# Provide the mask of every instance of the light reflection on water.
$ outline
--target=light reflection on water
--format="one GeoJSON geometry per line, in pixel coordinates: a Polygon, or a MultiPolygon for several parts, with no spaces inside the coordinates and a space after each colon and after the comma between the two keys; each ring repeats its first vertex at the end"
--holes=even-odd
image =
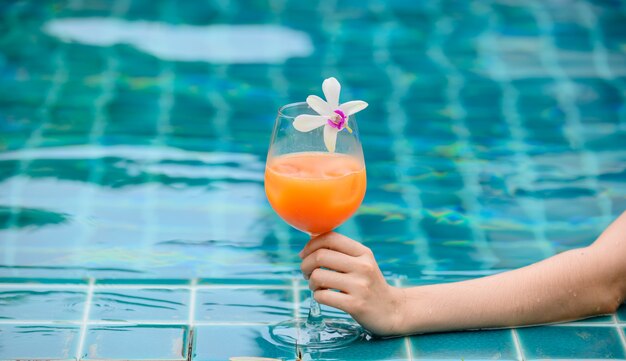
{"type": "MultiPolygon", "coordinates": [[[[120,277],[131,275],[191,277],[280,277],[296,275],[299,259],[295,256],[307,238],[284,225],[266,204],[262,181],[264,161],[250,154],[193,152],[174,148],[156,148],[137,146],[69,146],[0,153],[0,162],[29,159],[31,163],[25,174],[3,178],[1,185],[5,202],[2,210],[5,265],[21,265],[1,271],[8,275],[44,275],[52,268],[60,276],[99,274],[120,277]],[[80,164],[98,159],[103,172],[116,174],[99,184],[87,182],[87,168],[80,164]]],[[[389,197],[377,198],[380,193],[401,194],[409,189],[405,183],[377,183],[377,171],[393,165],[371,160],[368,170],[371,181],[367,200],[347,228],[356,227],[362,241],[374,248],[386,274],[393,275],[448,278],[460,274],[467,277],[519,266],[552,254],[559,248],[585,243],[596,234],[604,218],[582,216],[569,205],[572,199],[589,210],[598,205],[593,193],[587,193],[585,172],[575,165],[579,160],[572,154],[537,155],[542,183],[530,191],[506,163],[495,162],[485,166],[483,182],[484,206],[480,214],[468,214],[462,206],[444,203],[419,209],[410,209],[389,197]],[[560,220],[541,224],[516,207],[515,198],[549,196],[556,191],[558,196],[546,203],[552,217],[560,216],[560,220]],[[424,244],[425,240],[414,237],[403,230],[417,217],[429,236],[430,258],[416,258],[410,250],[424,244]],[[479,223],[499,261],[487,264],[475,247],[470,228],[479,223]],[[533,227],[545,227],[547,234],[568,235],[561,243],[533,243],[533,227]]],[[[426,162],[409,178],[425,185],[419,189],[425,193],[446,185],[452,174],[426,162]]],[[[624,153],[616,152],[606,162],[606,177],[621,169],[618,160],[624,153]]],[[[608,187],[607,192],[620,191],[608,187]]]]}
{"type": "Polygon", "coordinates": [[[271,213],[266,205],[262,181],[264,163],[250,154],[190,152],[174,148],[108,147],[77,146],[25,151],[8,152],[0,155],[0,160],[34,159],[29,174],[6,178],[1,185],[6,190],[22,190],[21,194],[5,207],[6,218],[11,218],[11,212],[21,209],[21,218],[27,216],[26,208],[32,215],[25,225],[1,230],[8,243],[5,261],[11,264],[24,262],[58,267],[84,266],[91,269],[106,268],[161,275],[174,271],[177,276],[220,275],[230,266],[233,274],[246,274],[253,271],[245,266],[249,263],[269,266],[272,262],[258,249],[271,234],[271,213]],[[113,173],[117,176],[99,184],[85,182],[77,164],[99,158],[104,173],[113,173]]]}
{"type": "Polygon", "coordinates": [[[293,57],[305,57],[311,55],[313,48],[310,37],[306,33],[281,26],[268,24],[234,25],[223,24],[204,26],[172,25],[161,22],[131,21],[109,18],[67,18],[53,20],[43,26],[45,32],[62,40],[95,46],[110,46],[118,44],[129,44],[144,52],[168,61],[202,61],[216,63],[261,63],[280,64],[293,57]]]}

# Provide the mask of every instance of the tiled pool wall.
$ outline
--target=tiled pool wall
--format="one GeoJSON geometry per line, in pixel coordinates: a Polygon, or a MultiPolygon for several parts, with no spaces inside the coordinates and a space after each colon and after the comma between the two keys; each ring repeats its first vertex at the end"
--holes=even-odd
{"type": "MultiPolygon", "coordinates": [[[[299,252],[307,238],[283,224],[266,203],[262,180],[269,137],[277,107],[320,93],[321,80],[334,75],[343,83],[342,100],[363,99],[371,105],[358,118],[367,163],[368,191],[360,211],[339,230],[371,247],[390,282],[403,286],[462,280],[520,267],[572,248],[589,244],[626,206],[626,5],[625,1],[387,1],[377,0],[305,2],[296,0],[184,1],[109,0],[31,1],[0,1],[0,359],[85,359],[224,360],[232,356],[262,356],[295,359],[295,350],[280,349],[267,340],[268,324],[306,313],[308,291],[299,274],[299,252]]],[[[509,359],[626,359],[624,306],[614,315],[551,326],[491,331],[449,333],[360,342],[347,348],[304,355],[308,359],[344,360],[509,359]]]]}
{"type": "MultiPolygon", "coordinates": [[[[224,360],[236,356],[255,356],[274,357],[292,360],[296,358],[296,350],[279,347],[271,342],[268,333],[269,326],[290,317],[305,317],[309,293],[305,284],[297,279],[290,282],[264,282],[257,280],[230,281],[206,279],[188,281],[171,279],[169,283],[144,283],[134,280],[91,280],[87,281],[36,283],[29,281],[0,284],[0,347],[2,359],[123,360],[224,360]]],[[[459,332],[384,339],[363,339],[343,349],[304,352],[305,359],[356,360],[411,360],[444,359],[487,360],[580,359],[624,359],[626,355],[624,332],[626,325],[626,307],[622,307],[616,314],[549,326],[496,330],[459,332]]],[[[402,286],[404,281],[397,279],[389,281],[402,286]]],[[[343,316],[331,311],[332,316],[343,316]]]]}

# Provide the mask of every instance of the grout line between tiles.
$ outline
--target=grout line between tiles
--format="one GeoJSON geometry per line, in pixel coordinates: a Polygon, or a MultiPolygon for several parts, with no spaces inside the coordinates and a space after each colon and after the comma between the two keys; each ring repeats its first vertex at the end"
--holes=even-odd
{"type": "Polygon", "coordinates": [[[300,294],[300,288],[299,281],[295,276],[292,280],[292,288],[294,305],[293,308],[294,315],[294,319],[299,319],[300,309],[301,305],[300,294]]]}
{"type": "MultiPolygon", "coordinates": [[[[576,100],[577,92],[575,83],[561,66],[558,57],[558,52],[554,38],[556,24],[549,11],[545,11],[545,4],[537,0],[531,3],[531,9],[543,41],[541,55],[541,60],[549,75],[555,80],[557,92],[556,99],[565,116],[565,123],[563,127],[563,134],[569,143],[572,152],[576,152],[583,168],[587,186],[597,193],[595,197],[597,204],[601,211],[603,221],[608,224],[612,218],[611,212],[612,202],[605,192],[601,191],[598,178],[600,173],[598,166],[599,162],[597,155],[585,147],[585,126],[581,119],[581,112],[576,100]]],[[[598,50],[594,48],[594,54],[598,50]]]]}
{"type": "MultiPolygon", "coordinates": [[[[528,153],[527,131],[523,125],[519,108],[519,93],[512,83],[509,70],[499,51],[499,45],[493,36],[484,37],[484,46],[480,47],[483,52],[482,56],[492,63],[492,77],[496,78],[502,94],[501,109],[503,117],[509,129],[514,145],[517,172],[519,176],[515,178],[515,183],[526,189],[531,189],[538,177],[531,158],[528,153]]],[[[534,224],[532,231],[535,240],[544,257],[550,257],[556,253],[552,244],[546,237],[546,213],[544,201],[522,197],[517,201],[526,214],[533,220],[534,224]]],[[[488,22],[491,33],[502,26],[502,22],[498,16],[498,12],[491,9],[486,9],[491,15],[488,22]]]]}
{"type": "Polygon", "coordinates": [[[93,297],[95,280],[91,277],[89,284],[87,292],[86,303],[85,303],[81,326],[79,342],[77,347],[75,356],[76,360],[80,360],[82,356],[86,337],[87,333],[87,329],[92,301],[93,297]]]}
{"type": "Polygon", "coordinates": [[[413,355],[412,348],[409,336],[405,336],[404,339],[404,344],[406,351],[408,360],[412,361],[414,360],[413,355]]]}
{"type": "Polygon", "coordinates": [[[519,337],[517,330],[518,329],[513,328],[511,329],[512,335],[512,337],[516,351],[518,361],[524,361],[525,359],[522,347],[520,342],[519,337]]]}
{"type": "MultiPolygon", "coordinates": [[[[408,360],[412,361],[414,359],[413,356],[412,346],[410,341],[410,337],[405,335],[404,340],[404,344],[408,360]]],[[[399,288],[403,287],[402,282],[400,278],[397,277],[393,279],[393,284],[394,286],[399,288]]]]}
{"type": "Polygon", "coordinates": [[[197,288],[197,279],[193,279],[191,282],[190,293],[190,303],[189,307],[188,324],[190,328],[191,329],[195,324],[195,312],[196,308],[197,288]]]}
{"type": "MultiPolygon", "coordinates": [[[[413,183],[407,174],[414,165],[415,147],[411,140],[405,135],[407,126],[409,122],[407,114],[403,107],[397,106],[409,92],[416,79],[411,79],[411,73],[406,71],[400,66],[394,63],[389,50],[390,46],[389,41],[391,37],[390,33],[394,30],[394,22],[391,20],[384,23],[380,31],[376,32],[372,40],[375,50],[373,56],[374,63],[386,73],[393,86],[393,90],[384,105],[387,112],[392,115],[387,123],[387,129],[393,138],[390,149],[399,169],[394,176],[401,183],[405,185],[405,190],[400,195],[409,210],[419,210],[423,209],[422,190],[413,183]]],[[[414,241],[413,246],[417,262],[423,269],[434,269],[435,262],[432,258],[428,238],[422,225],[423,216],[421,212],[414,211],[410,216],[407,229],[414,241]]],[[[384,2],[377,2],[376,9],[385,9],[384,2]]],[[[393,18],[392,14],[387,13],[387,18],[393,18]]]]}
{"type": "Polygon", "coordinates": [[[461,93],[467,86],[467,79],[446,54],[442,45],[450,38],[454,36],[454,19],[450,16],[439,6],[439,20],[434,26],[433,32],[428,43],[426,54],[447,76],[445,93],[446,105],[450,113],[449,118],[452,124],[452,129],[456,139],[456,143],[460,149],[458,156],[453,162],[463,180],[463,189],[457,192],[465,209],[462,215],[476,219],[468,222],[472,238],[472,245],[480,255],[483,266],[491,267],[498,262],[498,258],[489,244],[486,235],[479,222],[483,207],[478,199],[482,193],[478,173],[482,171],[479,158],[473,148],[471,133],[467,120],[467,110],[463,105],[461,93]]]}
{"type": "Polygon", "coordinates": [[[191,280],[190,289],[189,309],[187,330],[188,334],[186,350],[187,352],[187,360],[191,361],[193,357],[194,342],[195,336],[195,315],[196,311],[197,291],[197,279],[195,278],[191,280]]]}
{"type": "Polygon", "coordinates": [[[625,352],[626,350],[626,336],[623,329],[618,321],[617,317],[617,313],[612,316],[613,320],[613,324],[617,331],[620,338],[621,344],[625,352]]]}

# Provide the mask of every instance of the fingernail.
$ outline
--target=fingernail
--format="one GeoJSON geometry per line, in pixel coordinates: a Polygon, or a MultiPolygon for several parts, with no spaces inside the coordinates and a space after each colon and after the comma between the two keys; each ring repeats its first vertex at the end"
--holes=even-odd
{"type": "Polygon", "coordinates": [[[303,258],[304,250],[300,251],[298,255],[300,259],[301,258],[302,259],[303,258]]]}

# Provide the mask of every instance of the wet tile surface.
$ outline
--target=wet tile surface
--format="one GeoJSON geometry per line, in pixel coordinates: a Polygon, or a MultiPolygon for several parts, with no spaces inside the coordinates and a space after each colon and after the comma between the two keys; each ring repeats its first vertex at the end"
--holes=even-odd
{"type": "Polygon", "coordinates": [[[4,360],[31,359],[50,359],[71,360],[75,359],[77,346],[79,341],[80,328],[74,326],[26,325],[0,325],[0,359],[4,360]]]}
{"type": "Polygon", "coordinates": [[[547,327],[527,328],[518,330],[521,344],[527,359],[569,359],[576,358],[599,359],[626,359],[626,354],[617,329],[613,327],[556,327],[547,327]]]}
{"type": "Polygon", "coordinates": [[[90,327],[87,331],[82,359],[89,360],[127,360],[131,359],[168,360],[186,360],[188,336],[187,327],[173,326],[143,326],[100,326],[90,327]]]}
{"type": "Polygon", "coordinates": [[[196,319],[214,322],[279,322],[293,317],[293,296],[291,290],[236,289],[215,288],[199,290],[197,294],[196,319]]]}
{"type": "Polygon", "coordinates": [[[511,330],[496,330],[494,331],[472,332],[460,332],[413,336],[411,342],[414,359],[445,359],[482,360],[517,360],[518,358],[511,330]]]}
{"type": "Polygon", "coordinates": [[[291,359],[295,358],[295,350],[289,350],[280,348],[269,342],[267,334],[268,330],[268,326],[236,326],[207,326],[197,327],[193,359],[199,361],[209,361],[226,360],[232,357],[240,356],[257,357],[279,358],[291,359]]]}
{"type": "Polygon", "coordinates": [[[318,352],[308,352],[307,356],[311,356],[311,359],[332,360],[347,360],[351,359],[360,360],[399,360],[410,360],[407,345],[405,338],[398,338],[394,339],[388,339],[364,340],[358,341],[348,347],[335,350],[326,350],[318,352]]]}
{"type": "Polygon", "coordinates": [[[43,289],[39,290],[0,288],[0,319],[11,320],[45,320],[76,321],[81,320],[86,301],[87,292],[73,289],[59,289],[47,290],[43,289]]]}
{"type": "Polygon", "coordinates": [[[92,302],[90,320],[113,321],[176,321],[187,322],[189,315],[189,290],[183,289],[158,289],[160,288],[130,289],[103,288],[94,292],[92,302]]]}

